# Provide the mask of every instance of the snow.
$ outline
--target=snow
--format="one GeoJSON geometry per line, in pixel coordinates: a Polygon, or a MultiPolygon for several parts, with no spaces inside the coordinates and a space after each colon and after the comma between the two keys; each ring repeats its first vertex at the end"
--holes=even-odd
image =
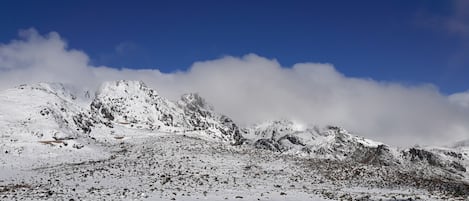
{"type": "MultiPolygon", "coordinates": [[[[282,195],[279,193],[268,193],[264,194],[259,192],[255,195],[254,193],[246,195],[246,193],[242,191],[237,191],[239,192],[233,191],[235,192],[223,192],[223,194],[219,194],[203,196],[204,195],[198,196],[193,196],[189,197],[183,196],[174,196],[175,200],[187,201],[204,200],[225,200],[230,201],[251,200],[255,200],[266,201],[270,200],[275,201],[296,201],[300,200],[321,201],[327,201],[327,200],[317,195],[312,195],[307,193],[301,192],[290,192],[290,194],[282,195]]],[[[143,200],[149,200],[147,201],[153,200],[155,196],[149,196],[149,198],[143,200]]]]}
{"type": "Polygon", "coordinates": [[[357,188],[344,182],[335,183],[327,180],[328,175],[321,173],[328,164],[319,161],[315,161],[316,166],[298,165],[299,160],[293,157],[280,157],[276,154],[260,150],[254,150],[246,146],[237,147],[227,146],[218,142],[212,142],[166,133],[157,133],[152,136],[134,138],[130,137],[108,148],[114,149],[112,159],[107,159],[95,162],[78,163],[71,163],[12,173],[20,176],[1,177],[3,183],[24,184],[33,186],[5,195],[5,200],[13,200],[19,197],[26,197],[32,199],[59,199],[92,200],[104,198],[115,200],[170,200],[174,198],[178,200],[211,200],[215,199],[242,200],[322,200],[352,197],[353,198],[368,197],[373,200],[377,198],[392,199],[392,196],[403,199],[419,197],[434,197],[437,201],[439,195],[434,195],[426,191],[413,188],[398,189],[368,188],[357,188]]]}
{"type": "Polygon", "coordinates": [[[311,126],[288,120],[269,121],[241,129],[227,116],[215,112],[213,107],[197,94],[186,94],[174,102],[162,97],[153,89],[148,88],[142,81],[122,81],[105,82],[93,96],[89,90],[72,89],[62,84],[44,83],[24,85],[0,92],[0,199],[5,200],[36,200],[41,199],[62,200],[66,199],[83,200],[109,199],[114,200],[261,200],[395,199],[452,200],[466,198],[469,193],[469,173],[464,169],[469,167],[469,147],[461,143],[453,147],[414,147],[401,149],[355,135],[337,126],[311,126]]]}

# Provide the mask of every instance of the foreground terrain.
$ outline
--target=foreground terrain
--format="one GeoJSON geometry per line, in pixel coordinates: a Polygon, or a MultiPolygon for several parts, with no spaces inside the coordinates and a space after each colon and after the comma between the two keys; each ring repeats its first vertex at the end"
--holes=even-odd
{"type": "Polygon", "coordinates": [[[4,170],[10,175],[2,175],[0,194],[2,200],[37,199],[68,200],[96,200],[100,199],[113,200],[125,199],[152,200],[158,199],[173,200],[221,199],[238,200],[296,200],[300,199],[315,200],[323,200],[327,199],[340,200],[358,199],[365,200],[386,200],[401,199],[424,200],[437,200],[458,199],[450,194],[446,195],[437,191],[432,192],[431,186],[446,181],[422,181],[422,183],[415,183],[421,176],[412,171],[408,172],[389,167],[380,167],[355,163],[345,164],[329,160],[311,159],[287,155],[281,155],[268,151],[242,146],[235,147],[182,135],[160,134],[151,134],[144,138],[122,138],[104,148],[110,151],[110,156],[102,159],[70,163],[61,163],[21,170],[4,170]]]}

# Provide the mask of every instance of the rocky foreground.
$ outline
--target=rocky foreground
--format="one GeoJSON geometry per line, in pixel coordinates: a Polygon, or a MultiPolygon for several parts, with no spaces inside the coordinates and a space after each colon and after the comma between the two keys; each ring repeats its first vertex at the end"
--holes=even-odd
{"type": "Polygon", "coordinates": [[[3,175],[0,188],[0,197],[4,200],[187,200],[210,199],[247,200],[295,200],[299,199],[314,200],[431,200],[462,200],[469,185],[447,178],[427,178],[423,173],[432,169],[414,170],[404,170],[391,166],[377,166],[351,162],[345,163],[333,160],[308,158],[279,154],[270,151],[255,149],[249,146],[228,146],[222,143],[203,140],[187,136],[167,134],[155,134],[146,138],[126,139],[117,139],[113,145],[108,145],[107,149],[112,150],[110,157],[94,161],[85,161],[77,163],[68,163],[17,171],[10,170],[10,177],[3,175]]]}

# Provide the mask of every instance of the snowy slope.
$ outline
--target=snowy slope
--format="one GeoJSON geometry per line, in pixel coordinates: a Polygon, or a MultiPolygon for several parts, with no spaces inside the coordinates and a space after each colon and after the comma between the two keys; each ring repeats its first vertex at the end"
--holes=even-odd
{"type": "Polygon", "coordinates": [[[62,84],[53,84],[41,83],[33,85],[24,85],[11,89],[3,91],[0,95],[0,122],[1,134],[0,151],[5,154],[5,157],[0,158],[1,162],[12,164],[19,161],[7,158],[11,157],[22,156],[30,158],[29,161],[34,162],[40,161],[42,157],[56,156],[61,157],[72,153],[76,156],[82,154],[89,155],[94,151],[90,147],[82,149],[84,142],[92,124],[88,111],[81,107],[76,95],[67,90],[62,84]]]}

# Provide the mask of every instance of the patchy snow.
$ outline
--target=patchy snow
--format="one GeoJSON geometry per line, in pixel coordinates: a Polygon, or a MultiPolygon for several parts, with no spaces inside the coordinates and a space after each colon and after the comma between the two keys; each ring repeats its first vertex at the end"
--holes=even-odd
{"type": "Polygon", "coordinates": [[[157,133],[152,136],[121,139],[108,148],[113,153],[108,159],[78,163],[68,163],[11,173],[22,176],[3,177],[0,183],[5,189],[16,188],[15,191],[6,191],[0,194],[6,200],[14,200],[18,198],[39,199],[55,199],[94,200],[104,198],[114,200],[191,200],[211,200],[216,199],[241,200],[326,200],[331,199],[366,198],[370,200],[385,199],[422,199],[446,200],[450,197],[409,186],[399,188],[399,186],[380,188],[380,180],[373,181],[388,170],[379,170],[375,176],[364,176],[376,171],[377,167],[355,164],[345,168],[339,163],[278,155],[273,152],[255,149],[248,146],[228,146],[223,143],[198,139],[181,135],[173,135],[166,133],[157,133]],[[347,179],[347,175],[351,176],[362,170],[361,178],[347,179]],[[368,179],[370,183],[356,183],[368,179]]]}

